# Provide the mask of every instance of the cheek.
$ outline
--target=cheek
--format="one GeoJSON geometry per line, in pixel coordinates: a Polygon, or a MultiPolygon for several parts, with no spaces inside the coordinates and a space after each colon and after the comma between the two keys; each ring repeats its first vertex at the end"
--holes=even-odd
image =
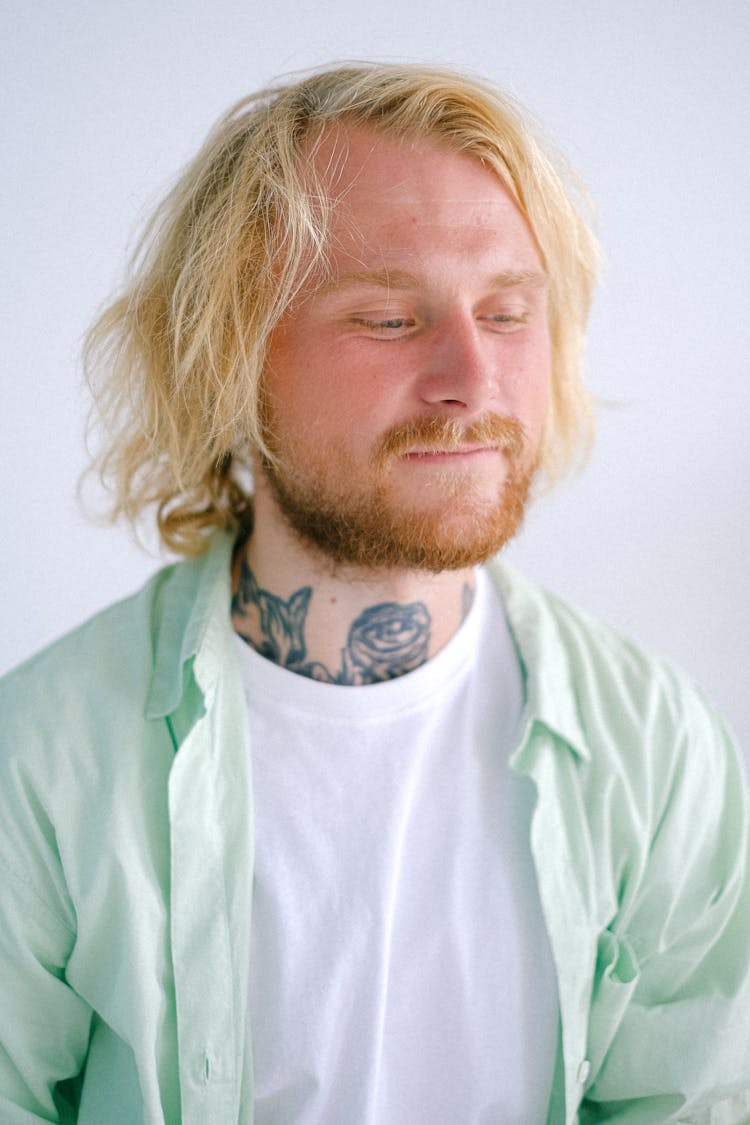
{"type": "Polygon", "coordinates": [[[264,385],[271,412],[282,428],[303,435],[316,426],[321,418],[329,412],[330,376],[326,379],[324,361],[317,355],[315,347],[304,347],[286,333],[278,332],[271,342],[268,350],[264,385]]]}
{"type": "Polygon", "coordinates": [[[304,424],[320,428],[330,435],[338,434],[350,441],[368,443],[373,432],[391,426],[399,398],[398,389],[403,380],[398,378],[398,370],[392,360],[375,362],[355,346],[348,346],[338,341],[330,347],[318,348],[307,360],[304,376],[297,383],[300,407],[298,411],[304,424]]]}
{"type": "Polygon", "coordinates": [[[529,401],[529,408],[532,415],[541,421],[546,414],[551,388],[551,369],[548,355],[543,355],[539,360],[534,369],[532,376],[529,381],[528,395],[529,401]]]}
{"type": "Polygon", "coordinates": [[[546,414],[551,388],[551,351],[549,338],[546,332],[531,350],[527,371],[528,377],[526,392],[529,413],[538,420],[540,426],[546,414]]]}
{"type": "Polygon", "coordinates": [[[503,379],[503,393],[509,409],[525,426],[530,433],[539,433],[546,413],[550,390],[550,365],[548,352],[544,348],[528,350],[523,356],[519,356],[512,367],[510,376],[503,379]]]}

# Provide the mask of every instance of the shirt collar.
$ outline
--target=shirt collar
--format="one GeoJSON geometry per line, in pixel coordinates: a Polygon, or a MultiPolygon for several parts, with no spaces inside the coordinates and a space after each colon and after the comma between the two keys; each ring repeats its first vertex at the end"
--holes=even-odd
{"type": "MultiPolygon", "coordinates": [[[[228,634],[231,630],[230,610],[231,594],[231,558],[234,536],[228,532],[212,536],[206,552],[197,558],[190,558],[164,570],[156,578],[157,584],[153,614],[153,640],[154,662],[146,713],[149,719],[162,718],[173,713],[179,706],[186,689],[186,677],[199,653],[211,642],[211,632],[217,630],[228,634]]],[[[212,687],[205,674],[201,678],[200,688],[204,694],[212,687]]]]}
{"type": "Polygon", "coordinates": [[[510,629],[521,665],[525,696],[525,729],[535,722],[544,725],[584,760],[589,760],[590,754],[580,721],[577,704],[577,691],[570,645],[565,642],[561,625],[562,615],[554,612],[555,605],[564,608],[550,595],[540,589],[499,559],[493,559],[487,568],[502,597],[510,629]]]}

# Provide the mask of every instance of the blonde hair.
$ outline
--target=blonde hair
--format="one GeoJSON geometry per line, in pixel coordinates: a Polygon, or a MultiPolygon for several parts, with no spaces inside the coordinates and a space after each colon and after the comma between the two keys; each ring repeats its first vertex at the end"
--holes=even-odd
{"type": "Polygon", "coordinates": [[[591,410],[581,371],[585,329],[598,262],[597,242],[580,209],[580,190],[567,165],[541,141],[516,103],[482,80],[427,66],[364,64],[324,70],[247,97],[228,110],[147,224],[131,263],[128,285],[89,330],[84,347],[84,365],[94,397],[93,429],[98,422],[105,439],[91,466],[113,493],[108,514],[135,524],[154,506],[162,543],[178,553],[198,554],[215,528],[241,525],[250,510],[252,451],[265,451],[261,423],[262,376],[269,335],[311,271],[325,262],[327,201],[321,185],[313,183],[307,145],[329,124],[347,122],[366,125],[393,138],[432,138],[453,150],[477,157],[498,173],[529,223],[549,278],[549,308],[553,377],[541,464],[549,482],[559,478],[591,440],[591,410]]]}

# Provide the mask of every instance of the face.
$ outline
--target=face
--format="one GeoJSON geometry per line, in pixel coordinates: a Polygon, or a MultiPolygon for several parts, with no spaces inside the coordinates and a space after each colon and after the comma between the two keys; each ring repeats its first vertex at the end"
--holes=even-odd
{"type": "Polygon", "coordinates": [[[287,311],[271,338],[264,381],[265,430],[275,463],[258,466],[258,500],[272,518],[283,518],[305,542],[324,552],[334,562],[376,568],[422,568],[437,571],[471,565],[493,554],[517,530],[538,458],[550,376],[546,281],[537,248],[521,213],[496,175],[474,158],[455,154],[433,142],[399,143],[364,128],[349,127],[326,135],[314,156],[335,206],[329,233],[329,274],[310,285],[287,311]]]}

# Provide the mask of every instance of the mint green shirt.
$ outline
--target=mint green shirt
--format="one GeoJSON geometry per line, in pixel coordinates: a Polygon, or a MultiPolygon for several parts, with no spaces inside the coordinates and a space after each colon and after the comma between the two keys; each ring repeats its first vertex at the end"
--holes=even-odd
{"type": "MultiPolygon", "coordinates": [[[[246,709],[230,621],[230,539],[218,535],[205,556],[164,569],[136,596],[107,610],[0,681],[0,1123],[78,1122],[82,1125],[229,1125],[252,1122],[252,1069],[247,1010],[253,859],[251,760],[246,709]]],[[[548,1125],[599,1122],[735,1125],[750,1122],[750,876],[747,808],[739,759],[720,720],[690,681],[534,587],[496,561],[489,568],[501,591],[524,676],[525,701],[522,735],[510,763],[532,778],[538,795],[530,836],[540,895],[558,978],[561,1039],[548,1125]]]]}

